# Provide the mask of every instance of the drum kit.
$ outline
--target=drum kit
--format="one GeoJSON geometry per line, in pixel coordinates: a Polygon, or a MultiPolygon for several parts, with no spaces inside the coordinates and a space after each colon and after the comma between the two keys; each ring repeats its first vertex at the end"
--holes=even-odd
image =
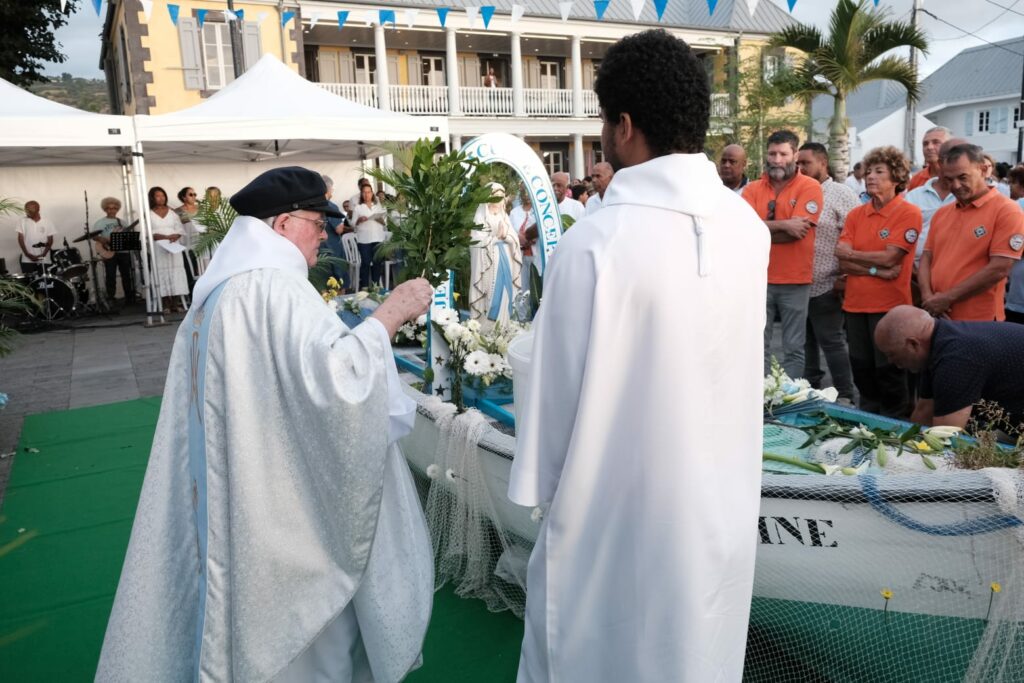
{"type": "MultiPolygon", "coordinates": [[[[29,313],[38,322],[48,323],[60,319],[67,319],[93,313],[104,313],[110,310],[109,304],[99,290],[99,279],[97,275],[97,265],[103,263],[103,259],[93,254],[92,241],[102,234],[103,230],[89,230],[87,223],[82,235],[74,239],[72,243],[86,242],[89,257],[85,261],[79,248],[69,245],[67,239],[62,240],[64,248],[52,252],[52,264],[41,263],[41,271],[30,274],[8,274],[3,277],[25,285],[35,293],[40,308],[29,313]],[[89,283],[91,279],[92,284],[91,293],[89,283]]],[[[45,242],[32,245],[36,248],[46,247],[45,242]]],[[[137,225],[137,221],[126,228],[127,232],[137,225]]]]}

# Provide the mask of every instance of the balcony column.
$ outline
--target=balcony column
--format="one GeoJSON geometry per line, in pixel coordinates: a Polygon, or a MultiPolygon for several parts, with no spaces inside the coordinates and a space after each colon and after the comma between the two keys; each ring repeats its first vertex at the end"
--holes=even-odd
{"type": "Polygon", "coordinates": [[[449,107],[449,116],[460,116],[462,112],[460,103],[458,59],[456,41],[456,31],[454,27],[445,27],[446,39],[446,56],[445,60],[449,107]]]}
{"type": "Polygon", "coordinates": [[[451,134],[451,147],[453,151],[460,150],[463,144],[462,136],[457,134],[451,134]]]}
{"type": "Polygon", "coordinates": [[[581,38],[577,35],[573,35],[571,40],[572,84],[572,107],[573,117],[585,117],[583,104],[582,79],[581,38]]]}
{"type": "Polygon", "coordinates": [[[523,76],[520,34],[517,32],[511,32],[511,72],[513,107],[513,114],[517,117],[526,117],[524,92],[523,85],[523,76]]]}
{"type": "Polygon", "coordinates": [[[378,21],[374,26],[375,55],[376,65],[376,70],[375,74],[378,100],[378,108],[388,111],[392,109],[389,94],[389,79],[384,27],[382,23],[378,21]]]}
{"type": "Polygon", "coordinates": [[[573,135],[573,148],[571,174],[571,179],[579,179],[583,178],[587,175],[584,166],[583,143],[583,136],[580,132],[573,135]]]}

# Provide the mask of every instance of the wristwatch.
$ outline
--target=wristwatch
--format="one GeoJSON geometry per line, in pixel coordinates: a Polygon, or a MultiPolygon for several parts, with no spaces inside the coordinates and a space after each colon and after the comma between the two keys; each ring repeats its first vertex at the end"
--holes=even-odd
{"type": "Polygon", "coordinates": [[[871,267],[870,267],[868,271],[869,275],[873,276],[877,276],[878,271],[877,267],[873,266],[871,267]]]}

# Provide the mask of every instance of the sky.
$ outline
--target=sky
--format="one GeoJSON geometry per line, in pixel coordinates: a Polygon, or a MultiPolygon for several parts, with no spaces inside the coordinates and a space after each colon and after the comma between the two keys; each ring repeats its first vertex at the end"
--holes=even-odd
{"type": "MultiPolygon", "coordinates": [[[[933,49],[921,61],[921,74],[926,77],[950,58],[966,48],[1024,35],[1024,0],[923,0],[923,7],[948,24],[926,15],[921,15],[919,24],[929,37],[933,49]]],[[[105,5],[98,18],[89,0],[81,0],[79,8],[67,25],[56,33],[68,59],[65,63],[48,65],[45,73],[56,75],[65,72],[88,78],[104,78],[98,66],[102,17],[106,10],[105,5]]],[[[792,13],[798,21],[816,25],[827,33],[829,16],[836,0],[798,0],[792,13]]],[[[914,0],[880,0],[880,6],[889,8],[893,16],[908,20],[914,0]]],[[[761,0],[761,2],[773,2],[783,8],[787,8],[786,0],[761,0]]],[[[702,2],[706,0],[668,0],[672,2],[702,2]]],[[[165,11],[158,0],[153,11],[165,11]]],[[[577,7],[591,0],[574,0],[577,7]]],[[[619,3],[627,0],[612,0],[619,3]]]]}

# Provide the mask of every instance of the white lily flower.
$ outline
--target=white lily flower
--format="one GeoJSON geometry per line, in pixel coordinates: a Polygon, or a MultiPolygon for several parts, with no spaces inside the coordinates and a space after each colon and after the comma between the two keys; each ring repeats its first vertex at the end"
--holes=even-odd
{"type": "Polygon", "coordinates": [[[538,523],[542,520],[544,515],[541,507],[534,507],[531,513],[531,520],[536,523],[538,523]]]}
{"type": "Polygon", "coordinates": [[[825,470],[825,476],[832,476],[840,474],[842,469],[840,466],[823,463],[815,463],[821,467],[825,470]]]}
{"type": "Polygon", "coordinates": [[[450,481],[454,481],[457,477],[453,469],[450,468],[445,471],[445,475],[448,480],[450,481]]]}
{"type": "Polygon", "coordinates": [[[339,308],[339,304],[337,300],[332,299],[326,302],[328,307],[332,312],[337,312],[339,308]]]}
{"type": "Polygon", "coordinates": [[[435,464],[430,464],[426,469],[426,474],[429,479],[437,479],[440,475],[441,471],[439,465],[435,464]]]}
{"type": "Polygon", "coordinates": [[[870,461],[865,459],[861,464],[856,467],[845,467],[841,468],[841,472],[845,475],[852,476],[857,476],[865,473],[869,467],[870,461]]]}
{"type": "Polygon", "coordinates": [[[871,438],[875,435],[862,424],[861,424],[856,427],[852,428],[849,433],[852,438],[871,438]]]}
{"type": "Polygon", "coordinates": [[[827,402],[834,403],[838,398],[838,390],[833,387],[829,387],[817,391],[817,395],[827,402]]]}
{"type": "Polygon", "coordinates": [[[807,388],[805,389],[801,389],[784,397],[783,402],[789,404],[801,402],[808,399],[813,391],[813,389],[807,388]]]}
{"type": "Polygon", "coordinates": [[[959,435],[963,431],[962,428],[950,426],[936,426],[925,429],[924,432],[937,438],[943,440],[947,440],[959,435]]]}
{"type": "Polygon", "coordinates": [[[369,294],[366,290],[357,292],[354,296],[354,300],[357,302],[360,302],[368,298],[369,294]]]}

